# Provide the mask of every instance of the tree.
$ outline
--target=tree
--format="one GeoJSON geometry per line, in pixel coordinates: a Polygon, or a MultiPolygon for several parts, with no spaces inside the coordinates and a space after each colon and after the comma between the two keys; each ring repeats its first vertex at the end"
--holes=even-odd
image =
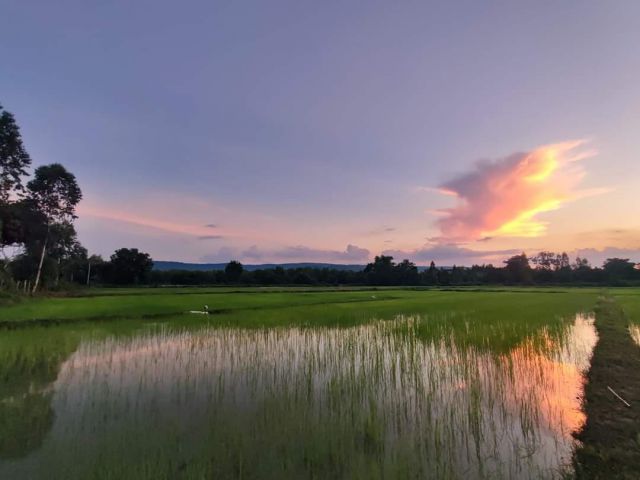
{"type": "Polygon", "coordinates": [[[541,270],[545,270],[549,271],[553,269],[557,269],[557,256],[554,252],[548,251],[540,251],[536,256],[532,257],[531,261],[535,264],[537,269],[541,270]]]}
{"type": "Polygon", "coordinates": [[[0,233],[0,248],[12,245],[24,245],[33,244],[38,239],[43,238],[46,232],[46,218],[38,209],[34,202],[29,199],[22,199],[22,200],[0,206],[0,227],[2,231],[0,233]]]}
{"type": "Polygon", "coordinates": [[[364,271],[368,278],[369,283],[379,285],[388,285],[393,283],[394,272],[395,264],[392,256],[379,255],[375,257],[374,262],[368,264],[364,271]]]}
{"type": "Polygon", "coordinates": [[[51,231],[49,255],[56,261],[57,267],[56,286],[62,277],[67,281],[71,282],[78,281],[82,282],[86,275],[88,254],[87,249],[80,244],[73,224],[66,222],[52,225],[51,231]]]}
{"type": "Polygon", "coordinates": [[[26,169],[31,165],[31,159],[23,145],[21,135],[18,127],[12,114],[3,109],[2,105],[0,105],[0,204],[5,204],[9,201],[10,194],[14,191],[20,192],[24,190],[21,177],[26,174],[26,169]]]}
{"type": "Polygon", "coordinates": [[[591,268],[589,261],[585,258],[581,258],[580,256],[576,256],[575,262],[573,266],[574,270],[587,270],[591,268]]]}
{"type": "Polygon", "coordinates": [[[117,284],[136,284],[141,283],[146,280],[153,267],[153,261],[148,253],[141,252],[135,248],[122,248],[117,250],[111,255],[110,260],[111,277],[113,282],[117,284]]]}
{"type": "Polygon", "coordinates": [[[565,252],[563,252],[557,256],[556,260],[557,264],[557,268],[558,270],[569,269],[570,267],[570,262],[568,254],[565,252]]]}
{"type": "Polygon", "coordinates": [[[82,194],[74,175],[66,170],[62,165],[56,163],[39,167],[35,171],[34,177],[27,185],[29,199],[42,214],[46,223],[46,232],[42,242],[42,246],[39,264],[33,288],[33,292],[37,291],[52,224],[56,223],[71,222],[75,219],[75,208],[81,199],[82,194]]]}
{"type": "Polygon", "coordinates": [[[225,275],[226,279],[230,282],[237,282],[241,278],[244,268],[242,264],[238,261],[232,259],[225,267],[225,275]]]}
{"type": "Polygon", "coordinates": [[[405,285],[415,285],[419,283],[419,276],[417,266],[412,262],[406,259],[401,262],[395,267],[397,280],[400,284],[405,285]]]}
{"type": "Polygon", "coordinates": [[[438,270],[434,261],[431,261],[428,270],[426,271],[425,278],[427,284],[430,285],[437,285],[438,283],[438,270]]]}
{"type": "Polygon", "coordinates": [[[108,263],[104,261],[102,257],[94,254],[90,256],[87,260],[87,270],[85,279],[86,285],[90,285],[91,281],[96,278],[100,279],[104,281],[105,273],[108,263]]]}
{"type": "Polygon", "coordinates": [[[531,270],[528,259],[524,251],[522,254],[513,256],[504,262],[509,281],[526,283],[531,281],[531,270]]]}
{"type": "Polygon", "coordinates": [[[635,268],[636,265],[627,258],[626,259],[620,258],[608,258],[603,265],[603,270],[609,279],[615,281],[632,279],[637,272],[635,268]]]}

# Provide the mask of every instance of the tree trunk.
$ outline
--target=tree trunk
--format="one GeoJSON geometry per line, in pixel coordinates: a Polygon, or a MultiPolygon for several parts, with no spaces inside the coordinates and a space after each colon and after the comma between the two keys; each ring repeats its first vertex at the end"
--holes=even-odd
{"type": "Polygon", "coordinates": [[[47,225],[47,231],[43,245],[37,273],[33,288],[32,293],[36,293],[40,280],[42,268],[46,251],[47,243],[48,243],[49,225],[47,225]]]}
{"type": "Polygon", "coordinates": [[[90,283],[91,268],[91,264],[89,261],[88,263],[88,267],[86,283],[87,287],[90,283]]]}
{"type": "Polygon", "coordinates": [[[61,267],[60,268],[61,263],[61,260],[59,256],[57,260],[58,266],[55,284],[56,288],[59,284],[59,282],[61,275],[61,271],[60,273],[61,267]]]}

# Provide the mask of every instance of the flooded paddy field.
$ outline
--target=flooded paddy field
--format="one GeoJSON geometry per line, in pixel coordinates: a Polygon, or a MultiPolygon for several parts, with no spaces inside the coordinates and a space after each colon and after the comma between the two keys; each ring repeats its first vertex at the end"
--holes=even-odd
{"type": "Polygon", "coordinates": [[[586,422],[581,404],[585,376],[597,337],[592,310],[598,293],[590,290],[450,291],[388,290],[330,291],[203,291],[168,291],[163,294],[134,291],[90,297],[47,299],[1,307],[0,318],[12,326],[0,331],[0,478],[458,478],[565,478],[571,474],[575,432],[586,422]],[[213,313],[205,316],[183,313],[206,304],[213,313]]]}

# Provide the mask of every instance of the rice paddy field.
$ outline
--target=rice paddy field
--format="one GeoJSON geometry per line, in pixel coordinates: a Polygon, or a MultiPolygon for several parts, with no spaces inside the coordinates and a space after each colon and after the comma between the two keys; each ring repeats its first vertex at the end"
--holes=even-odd
{"type": "MultiPolygon", "coordinates": [[[[594,306],[604,292],[594,289],[499,289],[463,290],[361,289],[173,289],[89,290],[76,297],[30,299],[0,307],[0,478],[14,479],[229,479],[374,479],[378,478],[475,479],[537,479],[572,478],[576,433],[586,421],[582,406],[585,378],[598,337],[594,322],[594,306]],[[208,305],[209,315],[191,313],[208,305]]],[[[618,289],[607,293],[625,310],[632,336],[640,323],[640,289],[618,289]]]]}

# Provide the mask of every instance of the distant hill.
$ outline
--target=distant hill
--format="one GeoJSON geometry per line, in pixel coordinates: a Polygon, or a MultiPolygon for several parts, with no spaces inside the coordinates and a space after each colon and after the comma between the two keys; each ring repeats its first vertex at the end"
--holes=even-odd
{"type": "MultiPolygon", "coordinates": [[[[366,265],[350,264],[316,263],[310,261],[305,263],[259,264],[243,264],[245,271],[251,271],[281,267],[285,269],[308,268],[321,269],[326,268],[345,271],[363,271],[366,265]]],[[[159,271],[177,270],[190,271],[210,271],[223,270],[228,263],[191,263],[171,261],[154,261],[154,265],[153,269],[159,271]]],[[[451,266],[437,266],[442,270],[450,270],[451,266]]],[[[423,271],[429,268],[426,266],[418,266],[418,271],[423,271]]]]}
{"type": "MultiPolygon", "coordinates": [[[[351,265],[324,263],[285,263],[283,264],[267,264],[243,265],[244,269],[248,271],[252,271],[262,269],[269,269],[279,267],[286,269],[305,268],[314,268],[318,269],[327,268],[346,271],[360,271],[364,269],[366,265],[349,264],[351,265]]],[[[175,270],[200,271],[224,270],[227,263],[190,263],[170,261],[154,261],[154,270],[161,271],[175,270]]]]}

